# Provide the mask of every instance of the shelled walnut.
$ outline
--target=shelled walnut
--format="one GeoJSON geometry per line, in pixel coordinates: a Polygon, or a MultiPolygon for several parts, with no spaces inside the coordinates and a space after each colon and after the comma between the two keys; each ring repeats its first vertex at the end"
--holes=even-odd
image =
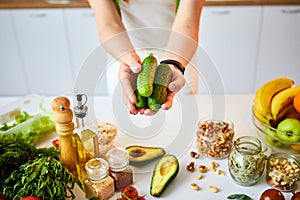
{"type": "Polygon", "coordinates": [[[200,153],[209,157],[214,158],[222,158],[228,156],[231,150],[233,143],[234,132],[233,125],[232,123],[228,122],[213,120],[206,120],[208,121],[203,121],[198,124],[197,137],[197,146],[200,153]]]}

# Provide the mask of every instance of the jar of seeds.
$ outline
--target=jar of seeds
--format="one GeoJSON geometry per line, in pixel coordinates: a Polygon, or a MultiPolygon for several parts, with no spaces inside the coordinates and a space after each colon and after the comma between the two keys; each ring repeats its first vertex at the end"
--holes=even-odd
{"type": "Polygon", "coordinates": [[[234,141],[234,146],[228,158],[228,166],[230,174],[234,181],[240,185],[245,186],[250,186],[255,184],[259,181],[264,170],[266,161],[266,157],[264,152],[262,148],[261,142],[256,138],[251,136],[244,136],[239,138],[234,141]]]}

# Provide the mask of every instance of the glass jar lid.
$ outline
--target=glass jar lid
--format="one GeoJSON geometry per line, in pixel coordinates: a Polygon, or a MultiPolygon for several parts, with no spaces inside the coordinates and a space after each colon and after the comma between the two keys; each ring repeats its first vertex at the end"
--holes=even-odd
{"type": "Polygon", "coordinates": [[[87,162],[85,167],[87,172],[87,176],[92,180],[100,180],[106,177],[108,173],[109,166],[107,162],[103,159],[99,158],[95,158],[91,159],[87,162]]]}
{"type": "Polygon", "coordinates": [[[124,149],[120,148],[113,148],[108,152],[107,157],[109,164],[110,168],[114,170],[121,170],[128,166],[129,164],[129,156],[128,152],[124,149]]]}

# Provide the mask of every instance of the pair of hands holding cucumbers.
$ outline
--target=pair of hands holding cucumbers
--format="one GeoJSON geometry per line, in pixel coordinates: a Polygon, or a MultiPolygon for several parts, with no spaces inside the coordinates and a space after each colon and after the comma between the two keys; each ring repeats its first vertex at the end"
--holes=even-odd
{"type": "MultiPolygon", "coordinates": [[[[118,77],[123,89],[123,98],[124,102],[129,110],[130,113],[135,115],[139,113],[147,115],[153,115],[158,112],[147,108],[137,108],[134,104],[138,101],[134,91],[134,86],[136,79],[137,74],[142,71],[142,62],[140,58],[137,54],[128,54],[120,59],[120,65],[118,77]]],[[[172,71],[172,79],[168,86],[168,92],[166,102],[161,105],[162,110],[168,110],[172,107],[174,95],[181,90],[185,83],[185,79],[182,73],[172,65],[169,65],[172,71]]]]}

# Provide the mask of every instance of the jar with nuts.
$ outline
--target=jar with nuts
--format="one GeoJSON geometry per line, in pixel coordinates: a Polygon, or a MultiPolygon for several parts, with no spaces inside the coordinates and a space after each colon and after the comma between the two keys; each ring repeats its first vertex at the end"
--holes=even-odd
{"type": "Polygon", "coordinates": [[[230,152],[232,147],[234,134],[234,128],[233,123],[229,121],[215,120],[204,120],[199,122],[198,126],[197,135],[197,147],[199,152],[202,155],[215,159],[228,157],[228,155],[230,152]]]}
{"type": "Polygon", "coordinates": [[[234,181],[240,185],[246,186],[250,186],[256,184],[260,179],[265,167],[266,159],[265,153],[263,152],[261,142],[257,138],[249,136],[244,136],[239,138],[234,141],[234,147],[231,152],[228,159],[228,166],[230,174],[234,181]]]}
{"type": "Polygon", "coordinates": [[[283,191],[291,191],[293,187],[293,183],[298,179],[300,178],[300,161],[295,156],[283,153],[273,153],[269,158],[267,164],[267,170],[266,179],[268,184],[274,188],[283,191]]]}

